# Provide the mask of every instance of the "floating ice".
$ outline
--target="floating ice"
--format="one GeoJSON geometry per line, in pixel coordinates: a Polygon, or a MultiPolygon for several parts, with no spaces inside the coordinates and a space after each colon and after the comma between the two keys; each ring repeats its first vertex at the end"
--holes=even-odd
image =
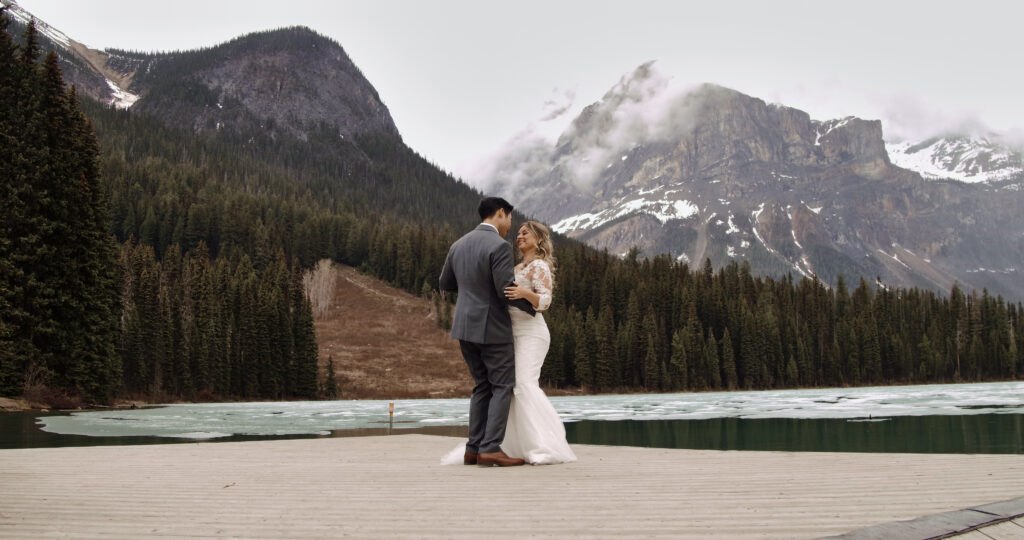
{"type": "MultiPolygon", "coordinates": [[[[597,420],[649,420],[739,418],[753,419],[764,418],[881,418],[899,416],[998,414],[1024,414],[1024,382],[733,392],[552,397],[551,401],[564,421],[597,420]]],[[[76,412],[68,416],[46,416],[38,419],[44,431],[61,434],[99,436],[149,436],[196,439],[208,439],[237,435],[285,436],[290,435],[322,435],[334,430],[388,427],[388,401],[376,400],[347,401],[192,404],[133,410],[76,412]]],[[[463,399],[395,400],[395,428],[468,425],[468,399],[463,399]]]]}

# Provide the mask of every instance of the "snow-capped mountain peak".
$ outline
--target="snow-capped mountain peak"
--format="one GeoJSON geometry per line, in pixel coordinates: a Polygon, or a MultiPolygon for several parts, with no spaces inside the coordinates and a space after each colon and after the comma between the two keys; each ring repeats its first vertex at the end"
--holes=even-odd
{"type": "Polygon", "coordinates": [[[968,183],[999,183],[1004,181],[1017,179],[1024,176],[1024,164],[1019,153],[984,136],[948,136],[944,137],[934,137],[918,142],[908,141],[886,144],[886,149],[893,164],[916,172],[926,179],[950,179],[968,183]]]}

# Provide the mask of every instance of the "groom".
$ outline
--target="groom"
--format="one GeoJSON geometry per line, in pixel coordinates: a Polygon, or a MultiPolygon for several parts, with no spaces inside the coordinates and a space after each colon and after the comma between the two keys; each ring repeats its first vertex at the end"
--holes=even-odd
{"type": "Polygon", "coordinates": [[[508,308],[509,304],[534,315],[533,306],[524,299],[508,301],[503,291],[514,282],[512,246],[504,240],[511,228],[512,205],[502,198],[486,197],[480,201],[478,210],[482,223],[451,245],[439,279],[439,286],[442,291],[458,291],[452,327],[451,338],[459,339],[462,352],[475,383],[470,403],[469,435],[464,460],[465,465],[496,466],[524,465],[525,460],[508,457],[499,447],[504,438],[515,379],[513,335],[508,308]]]}

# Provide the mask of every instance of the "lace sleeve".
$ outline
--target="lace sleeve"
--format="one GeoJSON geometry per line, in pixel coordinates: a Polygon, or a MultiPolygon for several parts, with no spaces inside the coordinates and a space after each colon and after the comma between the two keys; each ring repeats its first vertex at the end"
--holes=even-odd
{"type": "Polygon", "coordinates": [[[537,308],[537,311],[546,311],[549,307],[552,301],[553,278],[550,266],[544,261],[539,259],[532,262],[527,270],[526,277],[533,291],[540,296],[537,308]]]}

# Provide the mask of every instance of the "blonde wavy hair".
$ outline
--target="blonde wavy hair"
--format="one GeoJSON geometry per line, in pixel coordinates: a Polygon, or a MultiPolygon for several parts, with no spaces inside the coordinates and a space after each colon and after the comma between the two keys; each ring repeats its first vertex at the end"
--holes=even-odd
{"type": "MultiPolygon", "coordinates": [[[[554,255],[554,248],[549,228],[538,221],[529,220],[523,223],[520,228],[525,226],[530,231],[537,240],[536,259],[544,260],[549,266],[553,276],[556,270],[556,259],[554,255]]],[[[521,261],[523,256],[519,251],[519,257],[521,261]]]]}

